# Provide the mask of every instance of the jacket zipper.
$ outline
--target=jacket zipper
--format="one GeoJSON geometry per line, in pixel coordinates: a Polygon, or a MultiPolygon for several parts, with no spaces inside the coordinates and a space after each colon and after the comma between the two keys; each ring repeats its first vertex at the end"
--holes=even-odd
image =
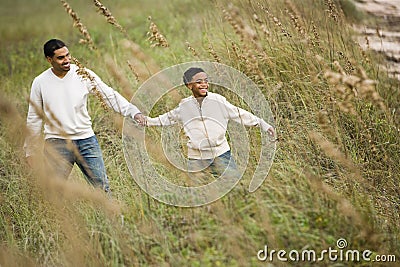
{"type": "MultiPolygon", "coordinates": [[[[195,100],[200,113],[202,124],[203,122],[203,125],[205,132],[206,137],[213,156],[214,158],[214,152],[212,147],[210,141],[208,133],[204,120],[202,112],[202,108],[200,104],[199,103],[195,97],[194,100],[195,100]]],[[[202,106],[204,103],[205,100],[206,102],[206,98],[204,98],[202,102],[202,106]]]]}

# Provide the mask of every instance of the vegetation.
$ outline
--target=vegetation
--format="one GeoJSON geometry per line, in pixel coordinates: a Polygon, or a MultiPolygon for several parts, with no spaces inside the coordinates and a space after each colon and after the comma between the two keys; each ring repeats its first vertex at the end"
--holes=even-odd
{"type": "MultiPolygon", "coordinates": [[[[0,74],[2,82],[0,86],[0,266],[268,266],[257,258],[257,252],[265,247],[276,250],[337,249],[336,240],[346,238],[349,249],[370,250],[375,254],[394,255],[400,260],[399,173],[400,166],[399,109],[400,98],[399,81],[392,79],[377,66],[383,60],[369,51],[362,51],[357,43],[350,22],[365,23],[349,1],[318,0],[204,1],[173,0],[109,1],[30,1],[15,0],[1,2],[0,74]],[[32,79],[49,66],[43,57],[42,44],[50,38],[59,38],[67,43],[74,57],[129,99],[146,79],[161,69],[187,61],[217,61],[242,71],[257,84],[271,105],[279,139],[274,163],[264,184],[252,194],[247,191],[248,183],[254,168],[251,163],[241,184],[223,198],[207,206],[195,208],[179,208],[160,203],[147,195],[136,185],[129,172],[122,151],[121,135],[123,118],[103,108],[95,97],[89,100],[94,129],[102,146],[113,195],[112,200],[87,185],[79,171],[74,170],[67,182],[48,177],[43,163],[32,170],[26,164],[23,149],[28,96],[32,79]]],[[[275,257],[274,266],[309,266],[311,262],[279,262],[275,257]]],[[[251,149],[256,152],[259,142],[254,129],[249,129],[251,149]]],[[[370,266],[370,262],[343,262],[347,266],[370,266]]],[[[326,258],[316,266],[332,266],[336,263],[326,258]]],[[[167,101],[155,114],[174,107],[167,101]]]]}

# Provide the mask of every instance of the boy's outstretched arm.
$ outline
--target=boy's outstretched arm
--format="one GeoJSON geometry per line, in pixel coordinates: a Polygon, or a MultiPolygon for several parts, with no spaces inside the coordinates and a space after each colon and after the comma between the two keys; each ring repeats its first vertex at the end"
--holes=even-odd
{"type": "Polygon", "coordinates": [[[146,116],[145,117],[145,122],[143,126],[167,126],[175,124],[179,122],[180,118],[180,111],[179,107],[176,108],[168,112],[153,118],[146,116]]]}

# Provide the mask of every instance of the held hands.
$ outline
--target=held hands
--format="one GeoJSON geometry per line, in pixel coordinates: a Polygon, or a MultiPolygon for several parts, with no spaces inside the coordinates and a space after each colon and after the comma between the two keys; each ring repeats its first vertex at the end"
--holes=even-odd
{"type": "Polygon", "coordinates": [[[133,119],[141,126],[146,126],[147,122],[146,118],[142,113],[138,113],[134,115],[133,119]]]}

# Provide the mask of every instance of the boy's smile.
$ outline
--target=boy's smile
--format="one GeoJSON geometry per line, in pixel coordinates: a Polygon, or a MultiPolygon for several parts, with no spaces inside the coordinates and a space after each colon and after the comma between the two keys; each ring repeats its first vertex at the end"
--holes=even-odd
{"type": "Polygon", "coordinates": [[[207,96],[208,88],[209,87],[207,74],[203,72],[199,72],[193,76],[191,81],[188,85],[188,88],[192,90],[193,95],[195,98],[207,96]]]}

